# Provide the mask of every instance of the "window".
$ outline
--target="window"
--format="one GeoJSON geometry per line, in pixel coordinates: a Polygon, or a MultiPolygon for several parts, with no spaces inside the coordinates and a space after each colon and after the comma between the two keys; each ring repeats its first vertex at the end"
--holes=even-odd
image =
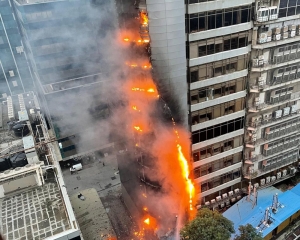
{"type": "Polygon", "coordinates": [[[299,14],[300,10],[300,1],[298,0],[280,0],[279,11],[279,18],[290,16],[291,16],[299,14]]]}
{"type": "Polygon", "coordinates": [[[219,136],[222,135],[244,128],[244,117],[240,117],[242,118],[239,118],[226,122],[207,128],[196,131],[192,133],[192,143],[194,144],[196,143],[205,141],[219,136]]]}
{"type": "MultiPolygon", "coordinates": [[[[208,190],[216,187],[237,178],[241,176],[241,174],[240,169],[235,169],[231,171],[216,177],[206,180],[202,182],[201,183],[201,192],[203,192],[208,191],[208,190]]],[[[218,193],[217,195],[219,195],[218,193]]]]}
{"type": "Polygon", "coordinates": [[[189,46],[189,54],[190,58],[202,57],[203,56],[214,54],[219,52],[231,50],[239,48],[246,47],[248,44],[248,36],[250,32],[246,31],[247,32],[243,32],[236,34],[231,35],[227,35],[220,37],[214,38],[192,42],[189,46]],[[198,54],[197,55],[194,53],[198,52],[198,54]],[[198,45],[198,50],[196,50],[196,49],[198,45]]]}
{"type": "Polygon", "coordinates": [[[191,115],[191,125],[193,125],[221,117],[225,115],[231,114],[242,110],[245,108],[245,102],[244,98],[240,98],[242,99],[237,99],[233,101],[227,102],[220,104],[207,108],[192,112],[191,115]]]}
{"type": "Polygon", "coordinates": [[[214,29],[238,24],[243,23],[250,22],[251,16],[251,5],[246,6],[234,8],[206,12],[198,14],[192,14],[186,15],[189,23],[189,30],[188,28],[189,33],[214,29]]]}
{"type": "Polygon", "coordinates": [[[192,83],[198,81],[204,80],[222,75],[231,73],[235,71],[240,71],[248,68],[249,55],[242,55],[240,56],[231,58],[205,64],[190,68],[190,75],[189,73],[190,83],[192,83]]]}
{"type": "Polygon", "coordinates": [[[234,162],[234,159],[239,159],[240,162],[242,158],[242,154],[241,152],[233,155],[228,156],[224,158],[219,159],[215,161],[203,165],[194,169],[194,178],[198,178],[211,173],[219,170],[229,166],[238,162],[234,162]]]}
{"type": "Polygon", "coordinates": [[[209,100],[214,99],[234,93],[238,91],[241,91],[245,89],[245,83],[246,79],[244,78],[240,78],[238,79],[222,83],[221,84],[211,85],[208,87],[190,91],[190,104],[194,104],[209,100]],[[239,88],[236,88],[238,84],[239,88]]]}

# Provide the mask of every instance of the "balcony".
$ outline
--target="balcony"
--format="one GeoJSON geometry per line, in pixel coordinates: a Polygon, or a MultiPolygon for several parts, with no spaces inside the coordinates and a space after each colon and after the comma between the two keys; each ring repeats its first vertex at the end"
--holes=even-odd
{"type": "Polygon", "coordinates": [[[246,124],[247,130],[256,130],[261,127],[267,127],[277,123],[278,122],[282,122],[288,120],[290,120],[299,116],[300,114],[300,110],[297,110],[296,112],[289,114],[291,115],[284,116],[280,118],[277,118],[273,117],[269,119],[266,120],[262,119],[261,121],[252,122],[248,122],[250,123],[246,124]]]}
{"type": "Polygon", "coordinates": [[[272,90],[276,88],[287,86],[291,84],[300,82],[300,78],[296,78],[298,79],[291,79],[287,81],[275,84],[273,84],[269,81],[266,82],[266,84],[262,85],[253,84],[249,86],[249,92],[252,93],[256,93],[268,91],[268,90],[272,90]]]}
{"type": "Polygon", "coordinates": [[[285,39],[277,40],[273,40],[270,42],[261,43],[256,45],[254,45],[253,44],[252,49],[264,50],[262,49],[271,48],[277,46],[278,46],[291,43],[298,41],[300,41],[300,36],[294,36],[296,37],[292,37],[285,39]]]}
{"type": "Polygon", "coordinates": [[[253,61],[250,71],[253,72],[261,72],[273,69],[273,68],[277,68],[285,66],[291,64],[296,64],[300,62],[300,58],[296,59],[295,59],[279,63],[274,63],[272,60],[264,61],[263,64],[262,64],[258,66],[253,64],[253,61]]]}
{"type": "Polygon", "coordinates": [[[297,129],[292,132],[288,132],[288,131],[279,136],[273,137],[275,138],[268,139],[264,137],[264,138],[257,139],[255,142],[251,140],[247,140],[245,141],[246,145],[246,148],[248,144],[249,145],[254,146],[249,148],[254,148],[258,146],[266,143],[272,141],[272,142],[278,140],[282,139],[281,138],[289,136],[295,134],[299,132],[299,130],[297,129]]]}
{"type": "MultiPolygon", "coordinates": [[[[249,171],[243,171],[244,178],[249,179],[254,179],[264,175],[271,172],[271,171],[278,170],[284,170],[282,169],[278,169],[282,167],[292,166],[294,166],[290,164],[297,162],[297,160],[293,161],[282,161],[272,165],[269,166],[271,167],[267,169],[263,169],[251,170],[250,174],[249,171]]],[[[293,175],[296,174],[289,170],[289,174],[286,175],[288,176],[291,172],[293,175]]],[[[283,177],[278,178],[280,179],[275,179],[278,180],[282,180],[283,177]]],[[[273,181],[271,185],[276,184],[273,181]]]]}
{"type": "Polygon", "coordinates": [[[259,162],[264,160],[268,160],[273,157],[275,157],[281,154],[283,154],[296,150],[298,147],[298,145],[295,146],[287,147],[284,151],[278,152],[271,154],[270,154],[266,156],[262,154],[259,154],[255,156],[251,157],[249,156],[245,157],[244,164],[252,165],[256,162],[259,162]]]}
{"type": "Polygon", "coordinates": [[[281,100],[282,99],[278,98],[278,101],[274,102],[269,101],[265,103],[253,104],[249,104],[247,109],[249,113],[250,112],[258,112],[264,110],[270,109],[293,101],[300,100],[300,92],[296,92],[296,93],[291,94],[293,95],[286,94],[286,97],[281,100]]]}

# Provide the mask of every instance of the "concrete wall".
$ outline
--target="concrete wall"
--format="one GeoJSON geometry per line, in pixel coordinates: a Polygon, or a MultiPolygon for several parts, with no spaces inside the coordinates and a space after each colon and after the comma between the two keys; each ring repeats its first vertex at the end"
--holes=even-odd
{"type": "Polygon", "coordinates": [[[3,186],[4,194],[6,194],[13,191],[20,189],[26,188],[31,186],[35,186],[37,185],[37,181],[36,180],[35,175],[30,175],[23,178],[18,179],[7,182],[2,185],[3,186]]]}
{"type": "Polygon", "coordinates": [[[177,96],[176,100],[178,101],[180,108],[180,114],[183,118],[185,125],[187,125],[188,108],[187,99],[187,88],[186,65],[185,34],[185,5],[183,0],[147,0],[147,9],[149,20],[149,29],[151,44],[151,50],[152,64],[154,69],[158,74],[159,80],[166,89],[171,92],[173,96],[177,96]]]}

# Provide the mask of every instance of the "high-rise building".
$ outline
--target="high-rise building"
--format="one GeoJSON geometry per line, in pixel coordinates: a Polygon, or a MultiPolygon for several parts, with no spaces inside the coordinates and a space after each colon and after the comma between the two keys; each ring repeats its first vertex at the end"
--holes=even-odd
{"type": "Polygon", "coordinates": [[[0,98],[5,98],[10,95],[14,95],[28,91],[33,89],[33,83],[23,45],[15,16],[13,12],[13,8],[10,2],[6,0],[0,2],[0,98]]]}
{"type": "Polygon", "coordinates": [[[255,13],[253,24],[251,63],[249,66],[249,92],[247,102],[247,116],[245,134],[245,160],[243,169],[245,178],[251,180],[254,185],[262,187],[274,184],[285,179],[295,175],[296,170],[298,166],[299,146],[299,107],[300,89],[299,81],[300,73],[299,68],[300,56],[299,39],[299,24],[300,2],[292,0],[278,0],[276,1],[256,1],[254,9],[255,13]]]}
{"type": "MultiPolygon", "coordinates": [[[[63,158],[69,157],[76,154],[80,151],[88,151],[88,148],[83,149],[81,136],[83,131],[87,132],[88,127],[93,128],[91,119],[95,113],[98,119],[106,115],[107,106],[96,101],[98,96],[101,92],[104,80],[101,76],[104,64],[101,60],[101,53],[99,50],[99,39],[103,34],[99,29],[100,24],[99,13],[94,11],[96,4],[88,1],[35,1],[15,0],[11,2],[14,9],[14,16],[21,32],[25,50],[27,54],[36,89],[47,118],[48,127],[54,129],[57,138],[66,138],[65,141],[60,141],[61,152],[63,158]],[[81,144],[81,150],[77,148],[81,144]],[[104,113],[99,115],[103,109],[104,113]],[[92,110],[97,107],[97,111],[92,110]],[[94,10],[91,5],[94,4],[94,10]],[[72,136],[72,139],[67,137],[72,136]]],[[[89,146],[94,147],[94,145],[88,143],[89,138],[85,137],[85,147],[89,146]]],[[[109,31],[110,25],[106,23],[105,28],[105,32],[109,31]]]]}
{"type": "Polygon", "coordinates": [[[140,2],[139,8],[148,13],[152,66],[159,76],[159,80],[169,88],[177,98],[177,102],[186,124],[190,127],[192,138],[192,153],[194,180],[200,190],[198,198],[200,204],[204,204],[214,207],[223,207],[241,198],[242,188],[247,192],[249,180],[255,188],[262,188],[283,180],[295,174],[299,151],[298,110],[299,106],[298,61],[300,55],[298,51],[300,29],[298,17],[300,6],[295,0],[250,0],[242,1],[232,0],[228,1],[210,0],[188,0],[184,2],[179,0],[163,1],[147,0],[140,2]]]}

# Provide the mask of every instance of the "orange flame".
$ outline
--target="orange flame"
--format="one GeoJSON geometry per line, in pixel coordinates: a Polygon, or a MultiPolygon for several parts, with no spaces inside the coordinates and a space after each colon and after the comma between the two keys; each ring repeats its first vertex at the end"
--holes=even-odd
{"type": "Polygon", "coordinates": [[[127,37],[123,39],[126,43],[127,42],[129,41],[129,37],[128,39],[127,37]]]}
{"type": "Polygon", "coordinates": [[[146,91],[150,93],[154,93],[156,91],[152,88],[150,88],[146,91]]]}
{"type": "Polygon", "coordinates": [[[148,17],[146,13],[145,12],[141,12],[140,15],[142,22],[143,25],[147,25],[148,23],[148,17]]]}
{"type": "Polygon", "coordinates": [[[142,129],[138,126],[134,126],[134,128],[138,131],[142,132],[142,129]]]}
{"type": "Polygon", "coordinates": [[[144,220],[144,224],[145,222],[148,226],[150,223],[150,219],[148,218],[144,220]]]}
{"type": "Polygon", "coordinates": [[[186,180],[187,189],[189,194],[189,207],[192,212],[193,209],[193,200],[195,192],[195,188],[191,180],[190,178],[189,180],[189,167],[188,162],[185,157],[181,150],[182,148],[180,144],[177,144],[178,154],[178,158],[180,162],[181,167],[183,172],[182,173],[184,177],[186,180]]]}

